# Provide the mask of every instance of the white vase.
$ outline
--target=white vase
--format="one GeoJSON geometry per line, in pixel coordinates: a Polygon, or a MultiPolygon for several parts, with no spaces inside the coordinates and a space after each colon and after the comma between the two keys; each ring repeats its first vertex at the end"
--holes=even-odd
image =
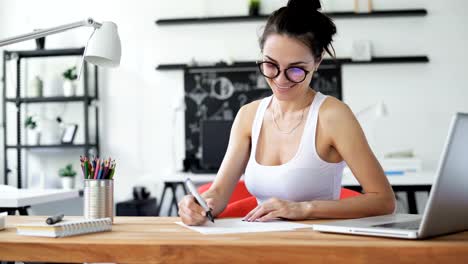
{"type": "Polygon", "coordinates": [[[62,175],[61,179],[62,183],[62,188],[65,189],[69,189],[67,190],[74,189],[75,182],[75,178],[73,177],[63,177],[62,175]]]}
{"type": "Polygon", "coordinates": [[[76,92],[76,90],[77,86],[75,81],[65,80],[64,79],[63,86],[63,93],[65,97],[68,97],[75,96],[76,92]]]}
{"type": "Polygon", "coordinates": [[[28,129],[28,140],[27,144],[30,145],[39,145],[40,143],[41,132],[37,128],[35,129],[28,129]]]}
{"type": "Polygon", "coordinates": [[[37,76],[30,82],[29,89],[29,96],[32,97],[42,97],[43,95],[43,83],[42,79],[38,76],[37,76]]]}

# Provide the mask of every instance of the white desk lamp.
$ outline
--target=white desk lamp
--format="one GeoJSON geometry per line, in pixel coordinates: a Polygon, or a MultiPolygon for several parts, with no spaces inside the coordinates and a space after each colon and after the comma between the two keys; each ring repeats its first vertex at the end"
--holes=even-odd
{"type": "Polygon", "coordinates": [[[84,53],[84,60],[95,65],[105,67],[116,67],[120,65],[121,51],[121,45],[116,23],[108,22],[99,23],[90,18],[85,20],[59,26],[53,28],[40,30],[6,39],[0,41],[0,47],[15,43],[38,38],[63,32],[72,29],[84,26],[92,27],[95,29],[90,38],[86,46],[84,53]]]}
{"type": "Polygon", "coordinates": [[[371,146],[375,153],[378,158],[383,158],[383,154],[379,150],[375,133],[376,125],[376,121],[385,117],[388,116],[388,112],[385,102],[381,101],[373,105],[367,107],[360,111],[355,114],[363,130],[366,135],[368,142],[371,146]]]}
{"type": "MultiPolygon", "coordinates": [[[[47,29],[40,30],[25,34],[1,40],[0,41],[0,47],[20,42],[39,38],[54,34],[60,33],[68,30],[84,26],[93,27],[94,30],[85,48],[83,59],[92,64],[103,67],[116,67],[120,65],[121,53],[121,44],[117,29],[117,25],[112,22],[107,22],[99,23],[90,18],[88,19],[47,29]]],[[[40,181],[44,180],[42,176],[40,181]]],[[[81,69],[79,75],[81,75],[81,69]]]]}
{"type": "MultiPolygon", "coordinates": [[[[366,137],[369,144],[375,153],[378,159],[384,156],[376,149],[375,128],[375,121],[384,117],[388,116],[388,112],[387,107],[383,101],[378,102],[378,103],[371,105],[367,107],[362,110],[355,113],[356,118],[360,124],[366,137]]],[[[346,177],[354,177],[351,171],[347,165],[344,169],[343,176],[346,177]]]]}
{"type": "Polygon", "coordinates": [[[369,106],[355,114],[360,123],[362,124],[373,121],[382,117],[384,117],[388,115],[388,111],[386,106],[384,102],[380,101],[379,103],[369,106]]]}

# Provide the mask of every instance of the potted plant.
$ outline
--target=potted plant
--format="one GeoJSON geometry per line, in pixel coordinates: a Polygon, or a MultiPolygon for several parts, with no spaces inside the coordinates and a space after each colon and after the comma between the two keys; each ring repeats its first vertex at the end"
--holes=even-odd
{"type": "Polygon", "coordinates": [[[62,75],[64,79],[63,86],[63,90],[64,96],[70,97],[75,95],[77,86],[76,81],[78,77],[76,70],[77,72],[76,66],[74,66],[64,71],[62,75]]]}
{"type": "Polygon", "coordinates": [[[40,138],[41,134],[39,129],[38,127],[38,123],[35,117],[33,116],[28,116],[25,121],[25,127],[28,131],[28,144],[31,145],[39,145],[40,143],[40,138]]]}
{"type": "Polygon", "coordinates": [[[252,16],[257,16],[259,15],[260,5],[260,0],[249,0],[249,15],[252,16]]]}
{"type": "Polygon", "coordinates": [[[75,182],[74,178],[76,175],[76,171],[72,168],[72,164],[68,164],[63,168],[59,170],[59,174],[61,178],[62,182],[62,187],[65,189],[73,189],[74,187],[74,182],[75,182]]]}

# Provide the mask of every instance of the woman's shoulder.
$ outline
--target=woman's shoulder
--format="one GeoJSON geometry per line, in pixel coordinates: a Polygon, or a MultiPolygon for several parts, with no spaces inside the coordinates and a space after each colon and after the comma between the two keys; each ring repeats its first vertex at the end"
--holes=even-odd
{"type": "Polygon", "coordinates": [[[344,124],[343,120],[356,119],[352,111],[348,105],[340,100],[336,98],[331,96],[327,96],[326,100],[322,104],[319,110],[319,114],[321,123],[326,126],[336,128],[336,126],[340,126],[340,124],[344,124]]]}
{"type": "Polygon", "coordinates": [[[242,106],[239,111],[245,113],[243,114],[253,118],[255,115],[257,111],[257,110],[261,103],[263,99],[258,99],[242,106]]]}
{"type": "Polygon", "coordinates": [[[242,129],[243,130],[247,132],[251,131],[253,122],[254,121],[257,110],[261,103],[262,99],[260,99],[251,102],[242,106],[239,110],[237,114],[236,118],[242,129]]]}

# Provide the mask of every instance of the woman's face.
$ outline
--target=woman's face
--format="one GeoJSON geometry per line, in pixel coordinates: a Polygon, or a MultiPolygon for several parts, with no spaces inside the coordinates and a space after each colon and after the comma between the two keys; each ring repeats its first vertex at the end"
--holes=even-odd
{"type": "Polygon", "coordinates": [[[263,61],[268,62],[261,65],[263,72],[274,76],[277,71],[277,65],[280,70],[279,75],[274,78],[266,78],[266,80],[278,100],[294,100],[302,97],[309,87],[313,73],[320,62],[316,62],[313,55],[307,46],[297,39],[283,35],[277,34],[273,34],[268,36],[264,44],[263,51],[263,61]],[[286,74],[286,69],[288,69],[286,74]]]}

